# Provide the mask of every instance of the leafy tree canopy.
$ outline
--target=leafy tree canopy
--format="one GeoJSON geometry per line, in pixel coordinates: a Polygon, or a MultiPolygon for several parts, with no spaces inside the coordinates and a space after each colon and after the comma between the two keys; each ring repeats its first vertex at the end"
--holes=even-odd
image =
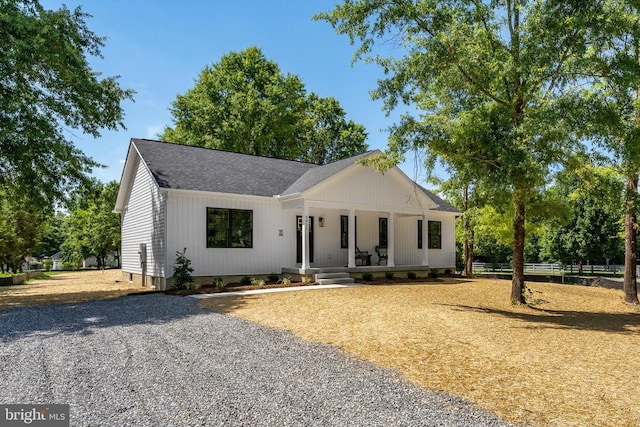
{"type": "Polygon", "coordinates": [[[132,91],[121,89],[115,77],[103,78],[89,66],[88,57],[101,55],[104,39],[94,34],[88,27],[86,21],[89,16],[78,8],[71,11],[64,6],[58,10],[45,10],[37,0],[9,0],[0,2],[0,118],[0,185],[17,193],[29,193],[34,200],[49,204],[63,197],[66,191],[79,185],[97,163],[83,154],[68,137],[66,130],[75,129],[97,137],[101,128],[114,129],[122,127],[123,112],[119,102],[132,97],[132,91]]]}
{"type": "Polygon", "coordinates": [[[259,48],[252,47],[240,52],[232,52],[222,57],[220,61],[203,69],[194,87],[182,95],[178,95],[171,108],[175,126],[166,128],[160,138],[166,141],[271,157],[304,161],[322,164],[361,153],[367,150],[365,130],[363,126],[345,119],[345,112],[334,98],[323,98],[313,93],[307,94],[304,84],[298,76],[282,73],[276,63],[267,59],[259,48]]]}

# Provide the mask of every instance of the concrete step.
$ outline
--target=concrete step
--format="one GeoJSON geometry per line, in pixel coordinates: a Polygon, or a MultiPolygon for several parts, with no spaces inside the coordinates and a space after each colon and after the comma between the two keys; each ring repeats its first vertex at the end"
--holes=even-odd
{"type": "Polygon", "coordinates": [[[351,284],[356,283],[354,279],[350,277],[343,277],[339,278],[330,278],[316,279],[316,282],[321,285],[338,284],[351,284]]]}
{"type": "Polygon", "coordinates": [[[350,276],[348,273],[344,272],[337,272],[333,273],[319,273],[315,275],[316,280],[321,279],[345,278],[349,278],[350,276]]]}

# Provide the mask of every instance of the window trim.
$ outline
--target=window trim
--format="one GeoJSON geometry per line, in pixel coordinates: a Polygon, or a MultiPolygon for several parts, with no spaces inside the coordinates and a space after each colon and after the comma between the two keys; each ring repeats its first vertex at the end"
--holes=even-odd
{"type": "Polygon", "coordinates": [[[423,249],[423,220],[418,218],[417,223],[417,244],[418,249],[423,249]]]}
{"type": "Polygon", "coordinates": [[[217,207],[206,207],[206,248],[217,249],[215,248],[244,249],[248,249],[253,248],[253,210],[247,209],[236,209],[217,207]],[[226,246],[210,245],[210,237],[209,218],[210,212],[215,210],[228,211],[228,220],[226,232],[227,236],[226,246]],[[242,213],[249,214],[250,225],[249,232],[249,246],[232,246],[232,232],[235,230],[232,228],[234,212],[235,214],[242,213]]]}
{"type": "Polygon", "coordinates": [[[428,249],[442,249],[442,221],[428,221],[428,249]],[[432,233],[432,226],[436,226],[437,224],[438,232],[436,233],[432,233]]]}

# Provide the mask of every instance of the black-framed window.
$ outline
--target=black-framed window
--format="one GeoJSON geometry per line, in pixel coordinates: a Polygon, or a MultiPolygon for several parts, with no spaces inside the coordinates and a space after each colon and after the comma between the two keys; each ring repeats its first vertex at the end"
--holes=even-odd
{"type": "Polygon", "coordinates": [[[249,210],[244,210],[220,208],[213,208],[207,207],[207,248],[253,248],[252,232],[253,216],[253,211],[249,210]]]}
{"type": "Polygon", "coordinates": [[[340,240],[341,248],[348,248],[348,216],[342,215],[340,217],[340,240]]]}
{"type": "Polygon", "coordinates": [[[441,249],[442,247],[441,225],[441,221],[428,221],[428,249],[441,249]]]}
{"type": "Polygon", "coordinates": [[[418,249],[422,249],[423,247],[423,220],[419,219],[418,221],[417,219],[417,227],[418,245],[418,249]]]}
{"type": "Polygon", "coordinates": [[[380,218],[379,219],[379,237],[378,242],[379,246],[386,247],[387,247],[388,243],[388,218],[382,217],[380,218]]]}

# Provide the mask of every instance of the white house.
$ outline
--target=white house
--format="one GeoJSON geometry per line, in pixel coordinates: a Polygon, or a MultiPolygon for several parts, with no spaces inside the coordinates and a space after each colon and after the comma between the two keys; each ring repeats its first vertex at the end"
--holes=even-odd
{"type": "Polygon", "coordinates": [[[270,273],[311,274],[318,272],[337,271],[357,275],[365,271],[423,272],[429,269],[455,269],[455,220],[460,212],[410,179],[397,167],[382,173],[359,163],[359,159],[378,153],[374,151],[322,166],[292,161],[248,155],[142,139],[131,139],[115,208],[122,216],[122,238],[121,261],[124,276],[129,280],[164,288],[172,274],[177,251],[186,250],[196,276],[206,278],[221,276],[256,276],[270,273]]]}

